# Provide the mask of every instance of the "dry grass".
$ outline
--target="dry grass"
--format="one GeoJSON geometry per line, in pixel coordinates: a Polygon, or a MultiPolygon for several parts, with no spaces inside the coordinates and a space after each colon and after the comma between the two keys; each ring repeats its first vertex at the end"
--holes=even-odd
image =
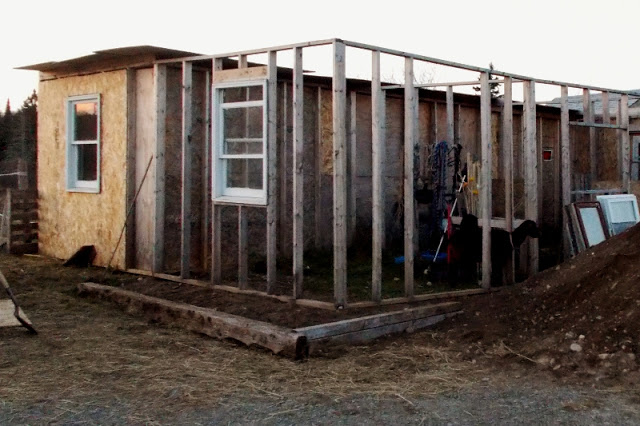
{"type": "MultiPolygon", "coordinates": [[[[483,376],[475,365],[461,360],[456,353],[432,346],[424,334],[416,334],[410,339],[389,339],[374,345],[343,348],[336,358],[335,351],[328,356],[312,358],[299,364],[262,351],[204,337],[177,329],[151,324],[121,312],[109,305],[75,297],[73,286],[99,272],[60,268],[55,262],[39,259],[0,257],[0,267],[5,271],[25,310],[41,334],[31,338],[21,329],[0,329],[0,402],[14,406],[55,403],[53,417],[80,405],[98,410],[116,402],[143,407],[142,413],[169,411],[175,412],[181,406],[204,406],[220,402],[227,396],[262,397],[284,400],[302,395],[336,399],[359,393],[396,397],[410,401],[411,397],[461,391],[483,376]]],[[[142,415],[133,422],[149,421],[142,415]]]]}

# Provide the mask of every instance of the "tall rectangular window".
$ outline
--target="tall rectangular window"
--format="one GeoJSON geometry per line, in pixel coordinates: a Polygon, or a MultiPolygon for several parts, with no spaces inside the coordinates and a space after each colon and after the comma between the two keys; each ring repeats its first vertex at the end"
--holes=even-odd
{"type": "Polygon", "coordinates": [[[214,85],[214,166],[214,196],[217,200],[245,204],[266,204],[266,103],[265,99],[266,85],[265,80],[224,83],[214,85]]]}
{"type": "Polygon", "coordinates": [[[100,95],[82,95],[68,98],[66,104],[66,174],[68,191],[83,192],[99,192],[100,188],[100,95]]]}

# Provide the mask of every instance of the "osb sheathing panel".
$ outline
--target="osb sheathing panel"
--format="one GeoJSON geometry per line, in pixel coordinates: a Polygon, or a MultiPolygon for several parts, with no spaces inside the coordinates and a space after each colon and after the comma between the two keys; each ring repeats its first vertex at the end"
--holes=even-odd
{"type": "Polygon", "coordinates": [[[596,142],[597,140],[596,151],[598,160],[597,167],[598,180],[614,180],[619,179],[618,153],[619,147],[617,135],[617,130],[613,129],[596,129],[596,142]]]}
{"type": "Polygon", "coordinates": [[[170,273],[179,270],[181,255],[181,218],[182,168],[182,80],[181,69],[169,67],[167,73],[165,135],[165,204],[164,239],[165,243],[164,252],[164,269],[170,273]]]}
{"type": "MultiPolygon", "coordinates": [[[[165,124],[165,173],[164,270],[168,272],[176,272],[180,268],[181,251],[182,195],[182,69],[172,67],[167,69],[166,109],[165,124]]],[[[202,169],[205,164],[203,160],[206,131],[206,82],[204,73],[195,70],[192,81],[192,128],[191,137],[192,149],[191,172],[191,214],[189,215],[191,223],[191,249],[190,264],[193,269],[202,271],[202,217],[203,213],[202,204],[202,169]]],[[[153,249],[151,244],[144,249],[149,252],[153,249]]]]}
{"type": "MultiPolygon", "coordinates": [[[[116,245],[126,214],[125,198],[126,142],[126,70],[39,82],[38,151],[39,223],[39,248],[41,253],[60,258],[68,258],[82,245],[95,245],[97,254],[94,264],[106,265],[116,245]],[[66,192],[65,172],[66,120],[65,116],[66,100],[71,95],[101,94],[101,144],[100,151],[101,189],[99,194],[66,192]]],[[[120,243],[111,265],[124,268],[124,244],[120,243]]]]}

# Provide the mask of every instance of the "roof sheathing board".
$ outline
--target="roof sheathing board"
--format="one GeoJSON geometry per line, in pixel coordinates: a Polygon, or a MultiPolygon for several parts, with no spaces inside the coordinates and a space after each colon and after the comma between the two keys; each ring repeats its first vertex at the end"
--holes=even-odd
{"type": "Polygon", "coordinates": [[[159,59],[177,58],[181,57],[192,56],[193,53],[184,51],[174,50],[152,46],[134,46],[128,47],[97,51],[92,54],[62,61],[58,61],[48,62],[20,67],[17,69],[41,71],[41,80],[62,77],[72,75],[80,75],[126,68],[133,67],[149,66],[159,59]]]}

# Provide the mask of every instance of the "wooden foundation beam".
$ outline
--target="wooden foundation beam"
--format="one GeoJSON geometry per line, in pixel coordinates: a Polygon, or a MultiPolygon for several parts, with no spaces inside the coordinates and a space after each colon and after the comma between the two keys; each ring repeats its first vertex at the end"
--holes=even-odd
{"type": "Polygon", "coordinates": [[[164,265],[164,239],[165,205],[165,149],[166,129],[167,75],[167,65],[154,65],[155,91],[155,117],[156,121],[155,148],[155,197],[154,210],[153,255],[152,268],[153,272],[162,272],[164,265]]]}
{"type": "Polygon", "coordinates": [[[371,84],[372,100],[372,301],[381,302],[382,280],[382,252],[385,228],[384,193],[384,160],[386,151],[385,146],[385,95],[381,87],[380,62],[380,51],[372,51],[372,80],[371,84]]]}
{"type": "Polygon", "coordinates": [[[190,278],[191,240],[191,219],[192,215],[191,206],[192,176],[193,149],[192,138],[192,129],[193,125],[192,118],[193,98],[192,94],[193,78],[193,67],[191,62],[183,62],[182,67],[182,165],[181,232],[181,271],[180,276],[183,278],[190,278]]]}
{"type": "Polygon", "coordinates": [[[268,73],[267,86],[267,159],[267,232],[267,293],[272,293],[275,287],[276,279],[277,237],[277,185],[277,91],[277,51],[270,51],[268,55],[267,75],[268,73]]]}
{"type": "MultiPolygon", "coordinates": [[[[538,159],[537,150],[536,127],[535,83],[532,81],[523,81],[524,102],[523,109],[523,139],[524,157],[525,197],[525,219],[530,219],[538,224],[538,159]]],[[[528,269],[529,274],[535,274],[538,270],[539,257],[538,246],[538,239],[528,239],[529,254],[528,269]]]]}
{"type": "Polygon", "coordinates": [[[345,306],[347,302],[347,222],[346,218],[347,198],[347,184],[346,180],[347,162],[346,142],[347,137],[346,120],[346,79],[345,46],[341,41],[335,41],[333,45],[334,52],[333,65],[333,170],[334,177],[333,188],[333,203],[334,281],[334,301],[337,306],[345,306]]]}
{"type": "Polygon", "coordinates": [[[304,242],[303,230],[304,216],[304,188],[303,184],[304,142],[304,109],[303,62],[303,51],[301,47],[295,47],[294,52],[293,85],[293,141],[294,145],[293,156],[293,278],[294,282],[293,289],[293,297],[297,299],[302,296],[303,288],[303,264],[304,242]]]}
{"type": "Polygon", "coordinates": [[[306,337],[309,342],[331,338],[332,340],[339,337],[354,337],[350,333],[361,332],[367,334],[372,332],[376,329],[390,325],[416,321],[422,319],[449,313],[460,311],[461,305],[459,302],[447,302],[439,304],[417,307],[400,311],[389,312],[317,325],[299,328],[295,329],[294,331],[306,337]]]}
{"type": "Polygon", "coordinates": [[[112,302],[126,309],[127,313],[139,314],[151,320],[166,324],[179,326],[188,330],[207,335],[219,339],[225,339],[229,338],[243,343],[248,346],[255,345],[271,350],[272,352],[297,359],[305,358],[308,354],[307,340],[305,336],[292,330],[264,322],[253,320],[243,317],[183,303],[178,303],[117,288],[93,283],[80,283],[78,289],[80,294],[95,297],[112,302]]]}
{"type": "Polygon", "coordinates": [[[415,236],[414,176],[415,158],[415,150],[417,143],[416,130],[417,132],[417,101],[416,90],[414,87],[414,71],[412,58],[405,58],[404,103],[404,177],[403,175],[404,186],[404,270],[405,297],[410,298],[414,296],[414,270],[415,236]]]}
{"type": "Polygon", "coordinates": [[[492,165],[491,110],[491,96],[488,73],[481,73],[480,77],[481,95],[480,125],[481,133],[481,174],[480,203],[482,226],[482,287],[487,288],[491,287],[491,230],[492,206],[492,165]]]}

